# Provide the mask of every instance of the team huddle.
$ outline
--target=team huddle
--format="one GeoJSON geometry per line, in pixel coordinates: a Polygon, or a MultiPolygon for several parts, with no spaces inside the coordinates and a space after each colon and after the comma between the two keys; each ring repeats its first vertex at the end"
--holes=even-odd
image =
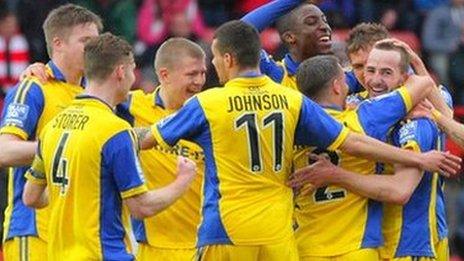
{"type": "Polygon", "coordinates": [[[303,260],[311,261],[380,260],[449,260],[443,176],[457,175],[461,159],[444,151],[445,134],[437,126],[433,118],[452,115],[452,103],[447,89],[433,81],[419,56],[406,44],[390,37],[384,27],[376,24],[360,24],[351,30],[346,48],[353,69],[345,70],[331,53],[331,30],[324,15],[317,6],[298,0],[276,0],[253,11],[239,20],[228,22],[216,29],[211,47],[213,63],[222,87],[204,90],[207,57],[198,44],[183,38],[170,38],[157,51],[153,66],[160,83],[153,93],[130,90],[135,81],[133,49],[126,41],[109,33],[102,33],[101,18],[84,8],[70,4],[59,7],[49,14],[43,26],[50,60],[46,65],[34,64],[25,71],[25,77],[7,96],[0,126],[1,163],[10,168],[3,251],[5,260],[303,260]],[[259,32],[274,22],[289,52],[282,61],[276,62],[261,47],[259,32]],[[138,243],[137,251],[132,250],[131,232],[138,243]]]}

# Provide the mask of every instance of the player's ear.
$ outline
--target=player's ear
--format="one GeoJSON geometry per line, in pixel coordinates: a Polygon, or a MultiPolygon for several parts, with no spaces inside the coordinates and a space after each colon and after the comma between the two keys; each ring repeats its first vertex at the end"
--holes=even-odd
{"type": "Polygon", "coordinates": [[[119,81],[123,80],[125,77],[125,69],[123,64],[121,64],[116,67],[114,72],[116,77],[119,81]]]}
{"type": "Polygon", "coordinates": [[[282,40],[289,45],[294,45],[296,42],[296,37],[291,31],[287,31],[282,34],[282,40]]]}
{"type": "Polygon", "coordinates": [[[159,80],[161,83],[166,82],[170,79],[168,78],[169,74],[169,70],[166,67],[162,67],[155,73],[157,73],[159,80]]]}
{"type": "Polygon", "coordinates": [[[339,79],[337,78],[336,78],[332,80],[332,85],[331,83],[334,93],[338,95],[342,93],[343,91],[343,86],[339,79]]]}
{"type": "Polygon", "coordinates": [[[61,39],[58,37],[53,37],[52,41],[51,45],[52,43],[52,49],[53,51],[58,50],[60,49],[63,43],[62,39],[61,39]]]}
{"type": "Polygon", "coordinates": [[[234,64],[234,57],[229,53],[225,53],[223,57],[224,65],[225,63],[226,68],[229,68],[233,66],[234,64]]]}

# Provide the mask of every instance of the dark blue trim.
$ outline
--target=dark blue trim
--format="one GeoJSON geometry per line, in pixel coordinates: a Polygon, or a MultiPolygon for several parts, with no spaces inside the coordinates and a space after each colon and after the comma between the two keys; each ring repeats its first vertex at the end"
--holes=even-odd
{"type": "Polygon", "coordinates": [[[287,53],[284,58],[283,60],[288,74],[291,75],[296,75],[297,73],[298,68],[300,63],[293,60],[290,54],[288,53],[287,53]]]}
{"type": "Polygon", "coordinates": [[[361,248],[375,248],[379,247],[383,245],[382,226],[382,218],[383,214],[382,203],[369,199],[367,205],[368,203],[368,209],[366,225],[364,229],[364,235],[362,241],[361,248]]]}
{"type": "Polygon", "coordinates": [[[325,109],[330,109],[338,111],[344,111],[342,107],[335,104],[331,104],[325,105],[320,104],[321,107],[325,109]]]}
{"type": "Polygon", "coordinates": [[[95,96],[93,96],[86,94],[82,94],[75,97],[76,100],[91,99],[98,101],[101,103],[102,103],[112,111],[113,111],[113,107],[109,104],[100,98],[95,96]]]}
{"type": "Polygon", "coordinates": [[[139,220],[134,218],[131,218],[132,227],[135,238],[138,243],[146,243],[148,242],[147,237],[145,226],[145,224],[143,220],[139,220]]]}
{"type": "Polygon", "coordinates": [[[124,102],[117,105],[115,109],[115,112],[117,116],[123,119],[129,123],[133,128],[135,123],[135,119],[134,117],[131,113],[130,111],[132,100],[132,94],[129,94],[127,98],[124,102]]]}
{"type": "Polygon", "coordinates": [[[160,89],[159,87],[156,91],[155,89],[154,100],[154,104],[155,106],[159,106],[164,109],[165,109],[165,107],[164,103],[160,94],[160,89]]]}
{"type": "Polygon", "coordinates": [[[214,244],[233,244],[227,233],[222,222],[219,206],[219,200],[222,198],[219,190],[219,181],[213,148],[209,123],[203,110],[203,116],[206,123],[205,130],[202,135],[195,139],[195,142],[201,146],[205,155],[205,174],[203,192],[202,222],[198,230],[198,238],[197,247],[214,244]]]}
{"type": "MultiPolygon", "coordinates": [[[[114,160],[112,156],[114,148],[114,146],[108,146],[108,142],[102,147],[102,157],[100,169],[100,214],[100,241],[102,252],[102,260],[134,260],[134,256],[126,251],[126,247],[124,242],[125,232],[122,221],[122,201],[115,178],[114,167],[114,160]]],[[[114,142],[109,143],[114,145],[114,142]]]]}

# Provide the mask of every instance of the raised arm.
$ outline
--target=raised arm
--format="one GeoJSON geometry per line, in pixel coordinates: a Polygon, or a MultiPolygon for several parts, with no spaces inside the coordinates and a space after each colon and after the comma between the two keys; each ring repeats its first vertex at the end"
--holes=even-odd
{"type": "Polygon", "coordinates": [[[155,215],[174,203],[177,199],[181,197],[195,177],[196,173],[196,166],[194,162],[186,158],[179,157],[178,162],[178,174],[176,179],[170,184],[164,187],[131,197],[124,200],[125,204],[127,205],[132,216],[138,219],[141,219],[155,215]]]}
{"type": "Polygon", "coordinates": [[[438,123],[439,127],[455,142],[462,148],[464,148],[464,125],[458,122],[452,118],[443,115],[439,112],[437,110],[433,109],[432,111],[433,117],[436,123],[438,123]]]}
{"type": "Polygon", "coordinates": [[[260,32],[271,25],[275,20],[291,11],[301,3],[305,1],[302,0],[275,0],[256,9],[241,18],[241,20],[248,23],[256,28],[260,32]]]}

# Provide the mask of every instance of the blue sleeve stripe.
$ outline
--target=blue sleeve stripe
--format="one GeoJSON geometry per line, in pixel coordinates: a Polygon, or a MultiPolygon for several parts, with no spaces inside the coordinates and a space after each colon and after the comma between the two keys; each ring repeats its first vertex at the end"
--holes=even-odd
{"type": "Polygon", "coordinates": [[[24,103],[25,98],[22,98],[26,96],[24,93],[25,93],[25,89],[29,89],[27,88],[31,86],[30,85],[29,83],[32,81],[29,79],[21,83],[16,92],[14,100],[14,103],[24,103]]]}

